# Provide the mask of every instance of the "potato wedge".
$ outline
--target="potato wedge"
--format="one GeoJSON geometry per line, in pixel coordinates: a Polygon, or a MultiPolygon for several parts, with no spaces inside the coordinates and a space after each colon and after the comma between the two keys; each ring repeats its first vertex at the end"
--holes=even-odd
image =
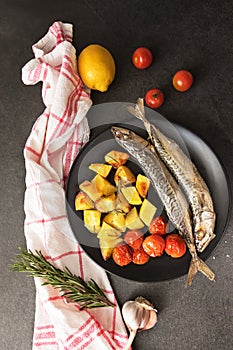
{"type": "Polygon", "coordinates": [[[95,208],[102,213],[107,213],[113,211],[115,208],[115,203],[116,195],[114,194],[111,195],[106,197],[102,197],[96,201],[95,202],[95,208]]]}
{"type": "Polygon", "coordinates": [[[110,246],[106,241],[101,239],[100,241],[99,239],[99,243],[101,254],[104,260],[107,261],[112,255],[113,251],[115,247],[110,244],[110,246]]]}
{"type": "Polygon", "coordinates": [[[111,165],[115,168],[119,168],[118,167],[125,164],[129,157],[129,154],[122,152],[114,150],[111,151],[105,155],[105,159],[106,163],[110,164],[111,165]]]}
{"type": "Polygon", "coordinates": [[[108,239],[101,239],[99,240],[99,244],[102,256],[105,261],[109,259],[112,255],[113,249],[119,244],[123,242],[123,239],[120,237],[118,237],[114,240],[109,241],[108,239]]]}
{"type": "Polygon", "coordinates": [[[135,182],[136,180],[135,176],[134,175],[128,167],[124,165],[120,166],[119,166],[114,175],[114,180],[117,186],[119,184],[119,180],[122,184],[131,184],[135,182]]]}
{"type": "Polygon", "coordinates": [[[99,239],[99,243],[102,256],[104,260],[108,260],[111,257],[114,247],[123,241],[124,240],[120,237],[121,233],[111,226],[104,222],[103,222],[102,226],[97,236],[99,239]]]}
{"type": "Polygon", "coordinates": [[[128,202],[124,195],[120,192],[118,192],[116,197],[115,204],[115,210],[120,211],[126,213],[130,212],[131,206],[128,202]]]}
{"type": "Polygon", "coordinates": [[[83,210],[84,224],[84,226],[92,233],[93,233],[97,234],[99,231],[101,227],[100,222],[101,218],[101,214],[98,210],[94,209],[83,210]]]}
{"type": "Polygon", "coordinates": [[[121,232],[124,232],[126,228],[125,218],[125,214],[122,213],[117,211],[112,211],[103,218],[103,222],[104,222],[110,225],[121,232]]]}
{"type": "Polygon", "coordinates": [[[87,180],[86,180],[80,184],[79,187],[80,188],[82,192],[86,193],[90,198],[91,200],[95,202],[96,200],[100,198],[103,194],[100,190],[98,190],[95,184],[87,180]]]}
{"type": "Polygon", "coordinates": [[[134,230],[135,229],[140,229],[144,227],[144,224],[139,217],[136,207],[133,207],[130,211],[126,216],[126,224],[127,228],[134,230]]]}
{"type": "Polygon", "coordinates": [[[140,208],[139,215],[140,219],[148,226],[149,226],[152,220],[157,209],[149,200],[145,199],[144,200],[140,208]]]}
{"type": "Polygon", "coordinates": [[[114,240],[119,237],[121,236],[121,232],[119,231],[115,228],[107,223],[103,221],[100,231],[98,233],[97,237],[100,239],[110,240],[114,240]]]}
{"type": "Polygon", "coordinates": [[[109,174],[112,168],[112,165],[99,163],[93,163],[89,165],[89,169],[97,173],[103,177],[106,178],[109,174]]]}
{"type": "Polygon", "coordinates": [[[150,184],[150,180],[145,176],[141,174],[138,174],[136,182],[136,188],[141,197],[145,198],[147,195],[149,188],[150,184]]]}
{"type": "Polygon", "coordinates": [[[143,202],[142,201],[136,189],[136,187],[132,186],[128,186],[130,187],[123,187],[122,186],[121,191],[127,200],[129,204],[135,205],[139,205],[143,202]]]}
{"type": "Polygon", "coordinates": [[[77,211],[80,210],[92,209],[94,208],[94,204],[92,200],[90,198],[86,193],[81,191],[81,192],[78,193],[75,198],[75,208],[77,211]]]}
{"type": "Polygon", "coordinates": [[[92,183],[96,186],[97,192],[99,192],[103,194],[101,195],[108,196],[109,196],[115,193],[116,191],[116,187],[112,185],[109,181],[101,176],[101,175],[98,174],[93,178],[92,183]]]}

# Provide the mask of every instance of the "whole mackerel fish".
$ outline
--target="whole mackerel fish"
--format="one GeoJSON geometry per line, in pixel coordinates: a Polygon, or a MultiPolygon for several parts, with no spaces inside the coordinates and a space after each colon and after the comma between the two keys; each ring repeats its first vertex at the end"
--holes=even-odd
{"type": "Polygon", "coordinates": [[[205,263],[198,257],[194,241],[188,203],[182,191],[169,171],[160,159],[155,151],[153,146],[147,141],[132,131],[127,129],[113,126],[111,129],[117,143],[122,147],[134,158],[135,158],[157,192],[165,208],[168,217],[177,229],[182,237],[185,241],[191,255],[191,260],[186,285],[191,285],[194,277],[198,270],[213,281],[215,279],[215,275],[205,263]]]}
{"type": "Polygon", "coordinates": [[[151,141],[163,162],[164,162],[184,189],[190,204],[192,210],[193,216],[194,235],[196,247],[199,252],[203,252],[210,242],[215,237],[214,230],[216,217],[210,192],[205,182],[192,162],[182,150],[175,141],[168,138],[165,135],[146,119],[143,99],[139,99],[135,108],[129,107],[129,111],[143,122],[151,140],[151,141]]]}

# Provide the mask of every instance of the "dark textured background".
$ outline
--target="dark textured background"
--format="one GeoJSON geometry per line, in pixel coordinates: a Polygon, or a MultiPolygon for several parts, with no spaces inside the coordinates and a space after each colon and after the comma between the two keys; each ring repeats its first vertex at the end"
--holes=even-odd
{"type": "MultiPolygon", "coordinates": [[[[159,110],[168,120],[179,123],[202,137],[218,155],[224,164],[231,180],[233,176],[232,138],[233,134],[232,98],[233,72],[233,6],[231,0],[185,1],[120,1],[106,0],[42,1],[0,0],[0,82],[1,96],[0,100],[1,180],[1,221],[0,226],[1,234],[0,325],[0,350],[31,350],[33,330],[35,289],[33,279],[8,271],[9,261],[15,256],[18,246],[25,246],[23,227],[24,219],[23,202],[25,173],[22,149],[33,124],[44,108],[41,98],[41,85],[25,87],[21,81],[21,68],[32,56],[31,45],[43,36],[51,24],[57,20],[74,23],[74,44],[78,52],[90,43],[98,43],[108,48],[116,59],[117,69],[116,79],[107,93],[92,92],[93,104],[116,101],[134,102],[150,88],[157,86],[164,90],[166,97],[165,103],[159,110]],[[175,91],[171,85],[171,78],[175,71],[182,68],[189,69],[194,73],[195,82],[191,90],[183,94],[175,91]],[[131,63],[131,54],[137,46],[147,46],[153,51],[154,63],[148,70],[142,71],[136,70],[131,63]]],[[[233,258],[232,252],[233,224],[231,220],[223,239],[214,253],[208,260],[208,264],[216,272],[217,281],[213,284],[201,275],[197,275],[191,288],[184,289],[185,277],[167,282],[144,284],[127,281],[117,277],[109,276],[120,304],[126,300],[142,294],[153,302],[159,310],[159,321],[156,327],[152,330],[138,334],[133,346],[134,350],[168,349],[177,350],[181,349],[224,350],[233,348],[232,278],[233,258]]]]}

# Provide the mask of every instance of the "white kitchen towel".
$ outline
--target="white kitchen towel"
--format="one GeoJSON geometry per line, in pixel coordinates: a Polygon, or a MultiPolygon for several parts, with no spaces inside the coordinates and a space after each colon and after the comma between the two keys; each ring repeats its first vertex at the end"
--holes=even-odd
{"type": "MultiPolygon", "coordinates": [[[[35,57],[22,68],[22,79],[25,84],[32,85],[42,81],[42,96],[46,109],[37,119],[27,140],[24,151],[26,172],[25,211],[25,234],[28,249],[34,251],[39,249],[49,262],[62,269],[66,266],[75,274],[79,275],[85,280],[94,279],[112,302],[116,303],[116,299],[105,271],[92,262],[76,241],[68,223],[65,204],[65,191],[66,181],[73,161],[81,148],[89,140],[89,129],[86,114],[92,104],[89,90],[85,89],[77,72],[76,50],[72,44],[72,25],[56,21],[49,29],[48,33],[32,47],[35,57]]],[[[58,290],[50,286],[41,286],[42,280],[35,278],[36,288],[36,306],[33,345],[33,349],[50,350],[86,349],[95,350],[123,349],[127,341],[127,334],[118,305],[114,308],[108,307],[89,310],[80,310],[78,305],[74,303],[67,303],[66,299],[60,295],[58,290]]]]}

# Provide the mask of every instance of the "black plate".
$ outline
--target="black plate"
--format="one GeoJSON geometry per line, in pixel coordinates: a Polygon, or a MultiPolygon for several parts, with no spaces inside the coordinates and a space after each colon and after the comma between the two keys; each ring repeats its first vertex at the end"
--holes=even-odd
{"type": "MultiPolygon", "coordinates": [[[[143,282],[151,282],[162,281],[179,277],[187,273],[190,261],[190,255],[187,251],[183,258],[173,259],[165,254],[159,258],[151,258],[147,264],[139,266],[132,263],[124,267],[121,267],[115,264],[112,258],[107,261],[103,260],[98,244],[98,240],[95,234],[90,233],[83,225],[82,216],[81,212],[76,212],[74,206],[74,200],[76,195],[79,190],[79,184],[86,179],[91,180],[95,174],[87,168],[91,163],[100,162],[104,162],[104,155],[109,151],[114,149],[119,150],[123,150],[116,142],[112,136],[110,129],[113,124],[96,127],[91,130],[91,139],[86,145],[75,160],[69,175],[66,193],[68,218],[75,236],[85,252],[100,266],[109,272],[128,279],[143,282]]],[[[192,160],[205,180],[211,192],[217,217],[215,232],[216,236],[214,239],[200,256],[204,261],[208,258],[215,248],[220,240],[226,228],[228,222],[230,209],[230,194],[228,181],[224,170],[219,160],[207,144],[196,135],[184,128],[173,124],[174,129],[177,134],[173,136],[189,154],[192,160]]],[[[150,189],[149,198],[158,208],[157,214],[163,212],[163,207],[157,195],[152,188],[150,189]]],[[[117,124],[133,130],[143,137],[146,137],[146,131],[131,124],[117,124]]],[[[129,166],[136,175],[138,172],[143,173],[134,160],[130,159],[129,166]]]]}

